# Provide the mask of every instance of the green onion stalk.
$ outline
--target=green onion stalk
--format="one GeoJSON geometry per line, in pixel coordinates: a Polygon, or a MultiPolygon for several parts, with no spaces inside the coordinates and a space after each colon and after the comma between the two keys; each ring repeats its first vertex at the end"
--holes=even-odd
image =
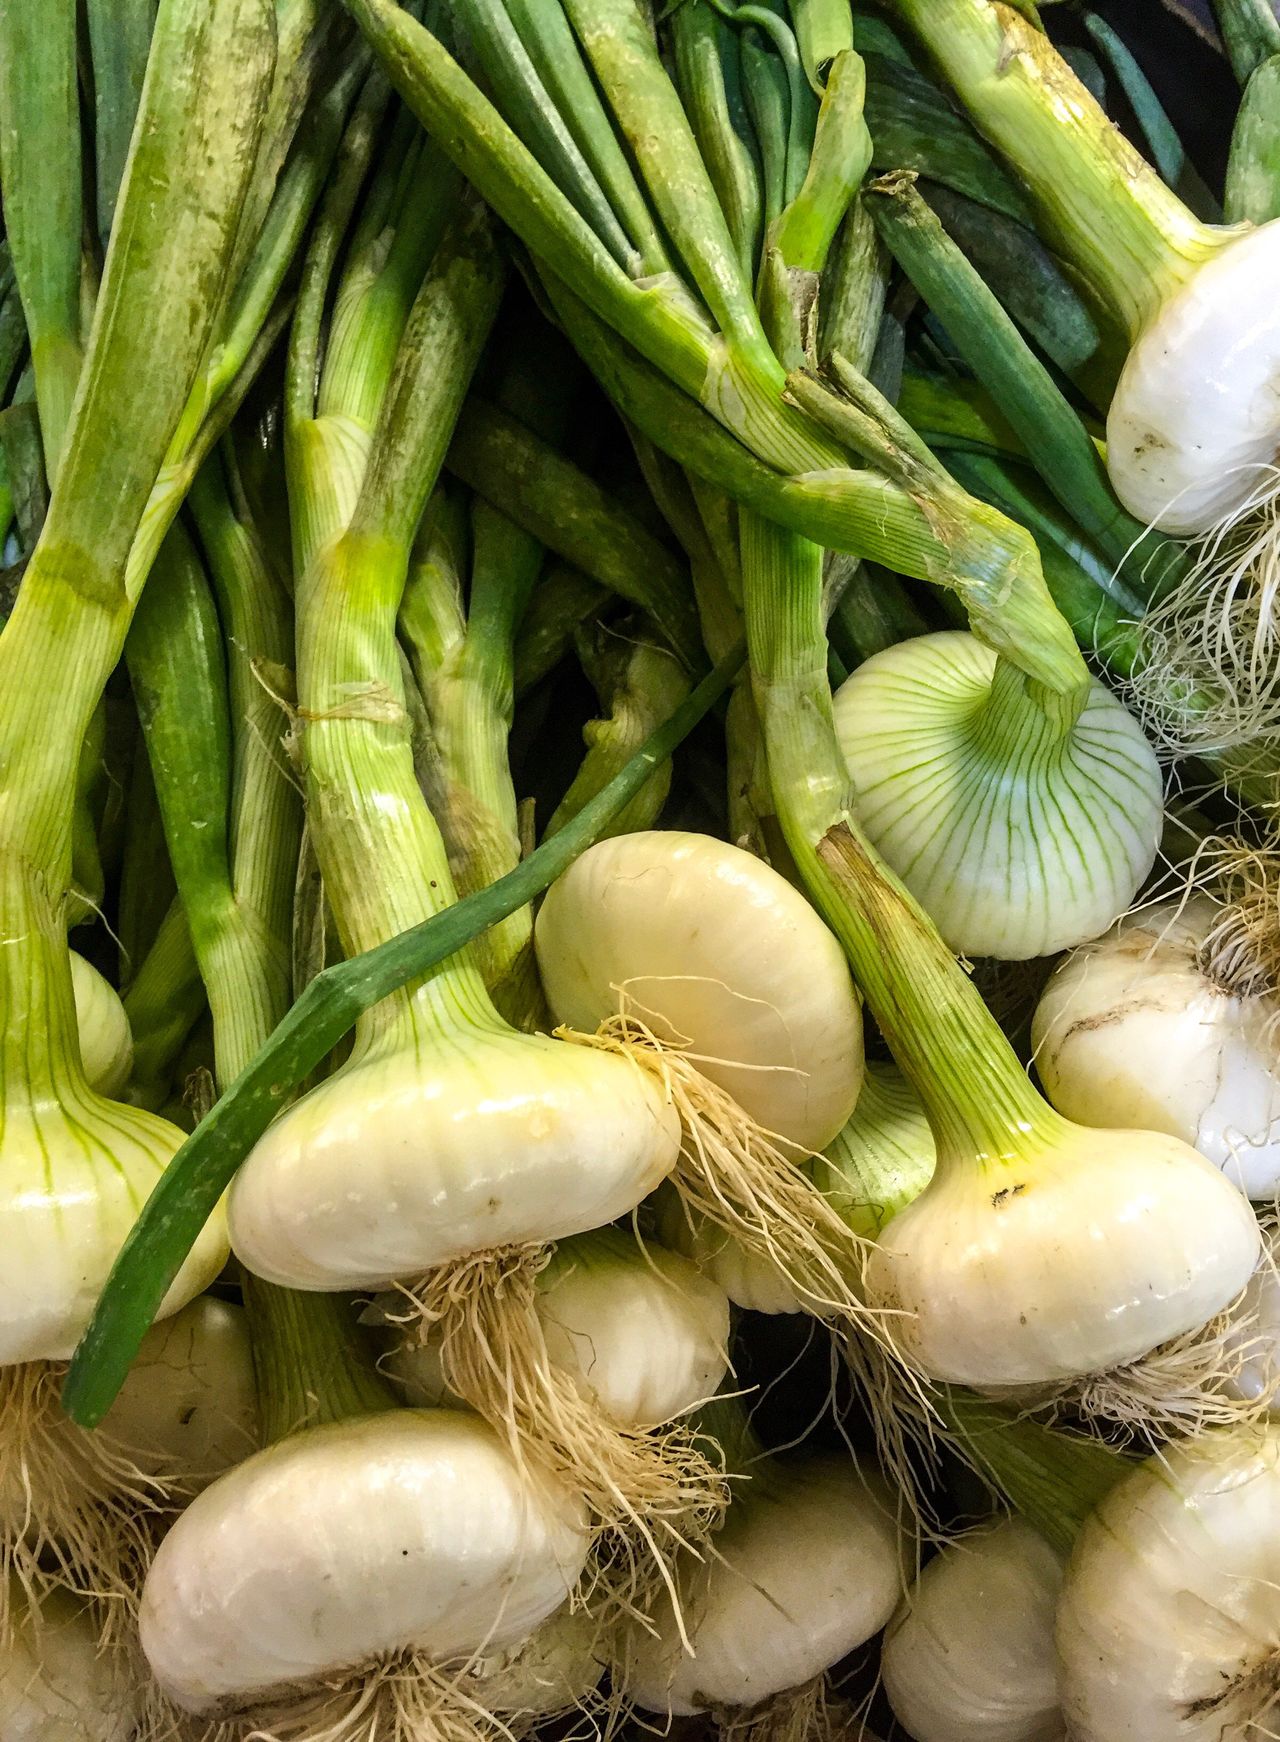
{"type": "MultiPolygon", "coordinates": [[[[52,1407],[53,1363],[69,1356],[108,1269],[152,1184],[181,1142],[181,1133],[151,1114],[103,1099],[88,1089],[79,1053],[65,923],[77,765],[87,727],[120,654],[148,564],[137,552],[160,479],[189,411],[202,360],[225,318],[225,286],[253,176],[274,62],[273,13],[255,0],[231,0],[195,12],[180,3],[162,6],[99,298],[43,528],[0,643],[8,707],[0,756],[5,771],[0,832],[0,902],[9,939],[1,989],[6,1033],[4,1155],[9,1158],[3,1210],[17,1262],[8,1269],[1,1346],[8,1417],[3,1482],[9,1555],[29,1584],[38,1583],[42,1558],[96,1591],[118,1588],[128,1547],[120,1516],[134,1505],[125,1472],[78,1436],[69,1444],[52,1407]],[[174,182],[171,165],[198,151],[207,163],[198,200],[174,182]],[[63,705],[55,730],[47,717],[47,697],[56,691],[63,705]]],[[[216,1275],[227,1248],[217,1217],[208,1226],[164,1307],[172,1312],[216,1275]]]]}
{"type": "MultiPolygon", "coordinates": [[[[629,1568],[667,1531],[705,1531],[719,1504],[720,1479],[677,1427],[666,1434],[622,1433],[549,1365],[533,1303],[549,1242],[588,1231],[630,1210],[678,1158],[678,1121],[658,1086],[627,1060],[512,1028],[498,1015],[469,949],[362,1014],[349,1060],[279,1118],[251,1153],[230,1194],[233,1249],[250,1273],[276,1284],[309,1291],[399,1287],[408,1317],[438,1334],[447,1382],[529,1460],[590,1497],[595,1531],[626,1527],[638,1548],[622,1556],[629,1568]]],[[[417,778],[409,703],[397,637],[421,523],[472,374],[498,309],[504,270],[484,211],[428,141],[399,115],[356,215],[331,299],[326,282],[337,264],[345,175],[336,176],[307,260],[291,342],[286,434],[296,567],[297,716],[311,840],[343,952],[352,958],[440,913],[456,900],[446,843],[417,778]],[[317,370],[322,311],[331,303],[327,346],[317,370]]],[[[471,608],[509,610],[502,589],[520,586],[519,569],[494,570],[471,608]]],[[[499,749],[482,742],[474,753],[505,772],[499,749]]],[[[499,618],[493,648],[510,634],[499,618]]]]}
{"type": "Polygon", "coordinates": [[[821,553],[806,543],[756,518],[743,523],[743,565],[749,647],[774,787],[791,851],[811,896],[845,947],[854,973],[897,1062],[924,1105],[938,1147],[931,1184],[885,1226],[868,1261],[866,1283],[870,1303],[892,1313],[893,1335],[907,1364],[935,1380],[1051,1386],[1115,1368],[1205,1324],[1244,1284],[1258,1259],[1257,1230],[1233,1187],[1190,1148],[1152,1133],[1084,1131],[1065,1122],[1041,1100],[979,994],[906,888],[881,860],[861,829],[835,726],[821,620],[821,553]]]}
{"type": "MultiPolygon", "coordinates": [[[[832,547],[881,557],[895,569],[958,588],[980,632],[1050,687],[1069,691],[1080,679],[1079,665],[1023,539],[941,478],[901,465],[884,406],[852,370],[838,370],[836,390],[787,374],[756,313],[753,286],[680,101],[640,15],[624,0],[574,0],[565,8],[520,8],[519,31],[508,14],[469,4],[461,17],[503,113],[496,111],[433,35],[390,0],[351,0],[350,8],[397,86],[445,151],[453,151],[478,190],[530,248],[559,317],[598,376],[596,333],[669,402],[664,414],[634,416],[634,403],[621,408],[652,441],[688,465],[688,428],[713,455],[693,468],[740,501],[758,501],[832,547]],[[850,454],[878,469],[859,471],[850,454]]],[[[822,147],[791,219],[778,215],[795,267],[768,266],[767,295],[804,307],[811,287],[802,222],[844,205],[863,163],[847,151],[861,124],[861,65],[850,48],[828,80],[814,135],[822,147]]]]}
{"type": "Polygon", "coordinates": [[[1278,427],[1267,390],[1268,356],[1280,333],[1267,294],[1280,234],[1272,224],[1225,228],[1203,222],[1127,142],[1046,38],[1015,11],[987,0],[895,0],[894,10],[916,33],[984,136],[1004,155],[1032,194],[1044,236],[1127,331],[1130,349],[1108,413],[1108,468],[1118,496],[1138,520],[1177,534],[1218,535],[1256,512],[1271,493],[1278,427]]]}

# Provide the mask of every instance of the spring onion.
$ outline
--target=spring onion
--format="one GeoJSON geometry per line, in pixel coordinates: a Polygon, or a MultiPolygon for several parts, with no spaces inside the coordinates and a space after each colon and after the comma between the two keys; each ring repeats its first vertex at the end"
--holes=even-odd
{"type": "Polygon", "coordinates": [[[1129,332],[1130,349],[1107,415],[1107,464],[1118,496],[1141,521],[1174,533],[1201,533],[1231,516],[1250,495],[1258,466],[1270,465],[1276,453],[1277,423],[1268,380],[1280,334],[1267,288],[1274,274],[1280,233],[1273,227],[1222,229],[1198,220],[1121,135],[1045,37],[1016,12],[984,0],[950,0],[941,5],[895,0],[895,10],[915,30],[979,127],[1029,186],[1048,237],[1129,332]]]}
{"type": "Polygon", "coordinates": [[[834,697],[836,727],[853,778],[858,818],[870,839],[958,953],[1015,960],[1050,954],[1097,936],[1127,909],[1155,860],[1163,811],[1162,782],[1156,759],[1135,720],[1103,685],[1094,680],[1071,707],[1046,707],[1017,672],[970,635],[952,630],[904,641],[863,663],[834,697]]]}
{"type": "MultiPolygon", "coordinates": [[[[1063,1113],[1086,1124],[1145,1127],[1179,1137],[1213,1162],[1251,1199],[1267,1201],[1280,1183],[1280,1095],[1274,1077],[1274,1035],[1277,1007],[1258,948],[1249,936],[1248,916],[1205,893],[1140,909],[1098,941],[1084,945],[1054,972],[1037,1007],[1032,1030],[1037,1068],[1051,1102],[1063,1113]]],[[[1266,931],[1258,931],[1257,941],[1265,950],[1266,931]]]]}
{"type": "Polygon", "coordinates": [[[946,1543],[920,1575],[887,1628],[881,1654],[881,1676],[895,1716],[917,1742],[1059,1742],[1066,1734],[1059,1707],[1053,1621],[1063,1578],[1062,1560],[1028,1523],[1014,1517],[965,1531],[946,1543]]]}
{"type": "Polygon", "coordinates": [[[71,951],[71,970],[80,1056],[87,1082],[93,1091],[107,1098],[118,1097],[132,1075],[133,1045],[129,1020],[120,996],[101,973],[76,952],[71,951]]]}
{"type": "Polygon", "coordinates": [[[38,1611],[32,1608],[13,1574],[5,1606],[11,1626],[0,1646],[0,1725],[10,1742],[132,1742],[140,1703],[129,1683],[129,1668],[123,1654],[103,1653],[90,1608],[64,1588],[44,1592],[38,1611]]]}

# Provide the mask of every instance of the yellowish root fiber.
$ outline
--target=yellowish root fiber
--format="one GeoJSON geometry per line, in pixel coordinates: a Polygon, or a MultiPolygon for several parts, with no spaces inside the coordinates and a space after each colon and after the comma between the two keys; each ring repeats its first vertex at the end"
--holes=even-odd
{"type": "Polygon", "coordinates": [[[670,1180],[691,1214],[719,1228],[753,1254],[775,1265],[799,1298],[818,1317],[855,1323],[868,1334],[878,1334],[879,1318],[862,1299],[862,1278],[870,1243],[851,1232],[817,1188],[784,1142],[755,1123],[728,1093],[701,1073],[696,1057],[680,1047],[666,1045],[636,1017],[621,1013],[608,1018],[594,1035],[563,1028],[556,1031],[561,1038],[626,1057],[659,1082],[667,1099],[680,1115],[683,1135],[680,1159],[670,1180]]]}
{"type": "Polygon", "coordinates": [[[302,1690],[264,1696],[246,1711],[212,1718],[195,1717],[178,1709],[153,1685],[149,1690],[137,1742],[520,1742],[539,1720],[515,1714],[502,1718],[490,1712],[467,1691],[468,1666],[441,1667],[413,1653],[403,1653],[302,1690]]]}
{"type": "Polygon", "coordinates": [[[546,1247],[522,1246],[478,1254],[438,1268],[403,1291],[405,1329],[437,1343],[446,1385],[504,1436],[519,1461],[587,1498],[598,1535],[590,1584],[592,1610],[616,1605],[630,1612],[644,1604],[655,1581],[669,1589],[671,1557],[680,1550],[697,1550],[719,1526],[729,1499],[724,1472],[709,1458],[690,1427],[678,1421],[650,1429],[623,1425],[611,1420],[575,1378],[551,1362],[536,1306],[537,1278],[550,1256],[546,1247]]]}
{"type": "Polygon", "coordinates": [[[39,1607],[42,1592],[59,1585],[96,1602],[108,1645],[126,1635],[152,1547],[156,1522],[167,1502],[164,1484],[143,1472],[106,1435],[82,1431],[62,1413],[59,1396],[65,1365],[35,1362],[0,1368],[0,1520],[4,1577],[0,1581],[0,1638],[7,1632],[9,1582],[14,1580],[34,1609],[39,1607]]]}
{"type": "Polygon", "coordinates": [[[1246,500],[1193,545],[1187,569],[1168,596],[1156,602],[1142,618],[1142,662],[1131,681],[1129,698],[1156,748],[1171,757],[1254,746],[1280,731],[1280,467],[1260,466],[1246,500]]]}
{"type": "Polygon", "coordinates": [[[873,1742],[849,1705],[834,1693],[825,1674],[821,1674],[794,1688],[785,1690],[751,1708],[710,1708],[720,1742],[873,1742]]]}

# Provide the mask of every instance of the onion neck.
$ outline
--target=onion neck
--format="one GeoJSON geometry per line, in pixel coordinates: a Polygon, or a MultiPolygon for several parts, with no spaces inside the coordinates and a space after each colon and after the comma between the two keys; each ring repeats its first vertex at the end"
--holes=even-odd
{"type": "MultiPolygon", "coordinates": [[[[353,527],[325,546],[300,580],[297,594],[299,715],[303,724],[309,825],[340,939],[348,955],[358,954],[439,913],[456,899],[444,841],[417,784],[396,635],[396,616],[407,570],[408,552],[398,541],[353,527]]],[[[469,960],[456,957],[363,1015],[356,1031],[357,1056],[405,1047],[471,1027],[501,1026],[478,972],[469,960]]]]}
{"type": "Polygon", "coordinates": [[[1065,1558],[1089,1515],[1110,1489],[1135,1467],[1132,1461],[1099,1440],[1079,1438],[1050,1428],[1016,1411],[960,1389],[948,1388],[938,1393],[938,1409],[969,1463],[1060,1554],[1065,1558]]]}
{"type": "Polygon", "coordinates": [[[1029,1154],[1063,1124],[1034,1091],[1022,1066],[977,991],[905,887],[881,861],[855,821],[850,783],[834,728],[822,612],[822,553],[817,547],[744,509],[740,518],[745,615],[755,697],[762,721],[775,804],[784,835],[810,896],[843,945],[857,981],[901,1069],[919,1095],[938,1144],[938,1168],[1025,1165],[1029,1154]]]}
{"type": "Polygon", "coordinates": [[[1093,293],[1119,317],[1132,340],[1223,239],[1191,213],[1116,128],[1043,34],[1011,7],[980,0],[893,0],[894,9],[911,25],[985,137],[1005,155],[1036,200],[1057,250],[1081,272],[1093,293]]]}
{"type": "Polygon", "coordinates": [[[345,1297],[277,1288],[242,1270],[241,1282],[251,1333],[256,1383],[264,1441],[271,1445],[302,1430],[399,1407],[390,1386],[380,1377],[363,1346],[351,1304],[345,1297]]]}

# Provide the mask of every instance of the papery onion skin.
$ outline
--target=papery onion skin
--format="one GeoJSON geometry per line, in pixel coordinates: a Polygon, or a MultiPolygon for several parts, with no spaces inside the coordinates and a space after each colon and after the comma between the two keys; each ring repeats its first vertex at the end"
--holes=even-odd
{"type": "Polygon", "coordinates": [[[897,1719],[916,1742],[1057,1742],[1066,1734],[1058,1701],[1053,1619],[1064,1570],[1058,1556],[1028,1524],[1017,1518],[962,1533],[928,1563],[887,1630],[880,1657],[884,1689],[897,1719]]]}
{"type": "Polygon", "coordinates": [[[134,1734],[137,1704],[122,1668],[101,1648],[99,1627],[87,1606],[64,1590],[42,1592],[38,1623],[28,1606],[17,1579],[11,1575],[7,1608],[12,1630],[0,1646],[0,1734],[6,1742],[128,1742],[134,1734]]]}
{"type": "Polygon", "coordinates": [[[472,1030],[421,1061],[406,1049],[354,1063],[314,1089],[279,1119],[257,1144],[233,1182],[228,1211],[233,1249],[254,1273],[281,1286],[325,1290],[379,1287],[478,1251],[555,1239],[600,1226],[630,1211],[671,1170],[679,1151],[679,1120],[655,1086],[626,1060],[549,1039],[494,1030],[472,1030]]]}
{"type": "Polygon", "coordinates": [[[1205,1323],[1241,1292],[1261,1252],[1258,1225],[1246,1201],[1212,1165],[1180,1141],[1162,1134],[1088,1130],[1048,1116],[1047,1132],[1019,1152],[940,1163],[930,1186],[887,1225],[868,1258],[866,1285],[870,1303],[900,1313],[894,1334],[905,1353],[935,1379],[980,1386],[1047,1383],[1111,1369],[1205,1323]]]}
{"type": "Polygon", "coordinates": [[[1239,996],[1215,979],[1201,963],[1206,939],[1223,918],[1225,909],[1205,895],[1144,908],[1058,966],[1048,983],[1033,1018],[1032,1035],[1037,1069],[1050,1101],[1065,1115],[1082,1123],[1163,1130],[1194,1146],[1254,1201],[1268,1200],[1280,1186],[1280,1080],[1275,1069],[1280,1000],[1271,995],[1239,996]]]}
{"type": "Polygon", "coordinates": [[[839,944],[804,898],[778,873],[741,848],[695,833],[654,830],[611,838],[587,849],[550,889],[538,917],[534,938],[548,1000],[557,1021],[591,1032],[625,1000],[627,1009],[665,1041],[688,1046],[702,1072],[731,1094],[758,1124],[806,1152],[822,1148],[840,1129],[855,1106],[864,1068],[861,1009],[839,944]]]}
{"type": "Polygon", "coordinates": [[[184,1709],[206,1713],[276,1688],[321,1678],[380,1654],[414,1646],[441,1660],[522,1640],[565,1599],[586,1562],[588,1536],[584,1504],[521,1473],[496,1434],[477,1418],[455,1411],[396,1410],[308,1430],[261,1451],[197,1497],[160,1545],[144,1586],[140,1617],[141,1644],[158,1683],[184,1709]]]}
{"type": "Polygon", "coordinates": [[[119,994],[93,966],[74,950],[70,955],[81,1059],[89,1086],[97,1093],[109,1098],[120,1094],[126,1086],[132,1069],[133,1043],[129,1020],[119,994]]]}
{"type": "Polygon", "coordinates": [[[149,1473],[177,1479],[183,1493],[194,1493],[254,1452],[260,1443],[253,1356],[244,1308],[205,1294],[150,1329],[112,1407],[101,1423],[101,1432],[123,1446],[134,1464],[149,1473]]]}
{"type": "Polygon", "coordinates": [[[1182,536],[1204,533],[1243,504],[1258,484],[1258,467],[1272,465],[1280,452],[1280,414],[1274,385],[1280,373],[1280,326],[1274,289],[1280,277],[1280,222],[1274,221],[1227,240],[1164,305],[1138,336],[1129,353],[1112,398],[1107,419],[1107,465],[1120,501],[1142,522],[1182,536]]]}
{"type": "Polygon", "coordinates": [[[881,1480],[860,1472],[846,1456],[760,1470],[736,1494],[713,1552],[682,1588],[683,1615],[697,1656],[685,1655],[669,1604],[656,1617],[657,1635],[637,1631],[626,1674],[626,1691],[645,1711],[686,1716],[712,1705],[750,1706],[809,1679],[840,1660],[885,1625],[901,1594],[904,1548],[895,1519],[895,1500],[881,1480]]]}
{"type": "Polygon", "coordinates": [[[548,1716],[585,1701],[600,1682],[610,1654],[610,1643],[596,1618],[585,1605],[565,1604],[543,1623],[529,1637],[493,1660],[480,1659],[464,1684],[466,1695],[488,1712],[529,1717],[548,1716]]]}
{"type": "Polygon", "coordinates": [[[1063,1705],[1071,1736],[1079,1742],[1214,1742],[1266,1733],[1280,1678],[1280,1425],[1209,1431],[1166,1447],[1114,1487],[1087,1520],[1069,1561],[1056,1624],[1063,1705]]]}
{"type": "Polygon", "coordinates": [[[1065,731],[1027,696],[1021,679],[1004,667],[996,690],[997,655],[966,631],[944,631],[909,639],[874,655],[854,672],[833,698],[836,727],[855,788],[857,817],[872,842],[959,954],[1017,960],[1047,955],[1100,934],[1127,908],[1154,861],[1164,813],[1159,765],[1137,722],[1103,685],[1091,681],[1080,715],[1065,731]]]}

